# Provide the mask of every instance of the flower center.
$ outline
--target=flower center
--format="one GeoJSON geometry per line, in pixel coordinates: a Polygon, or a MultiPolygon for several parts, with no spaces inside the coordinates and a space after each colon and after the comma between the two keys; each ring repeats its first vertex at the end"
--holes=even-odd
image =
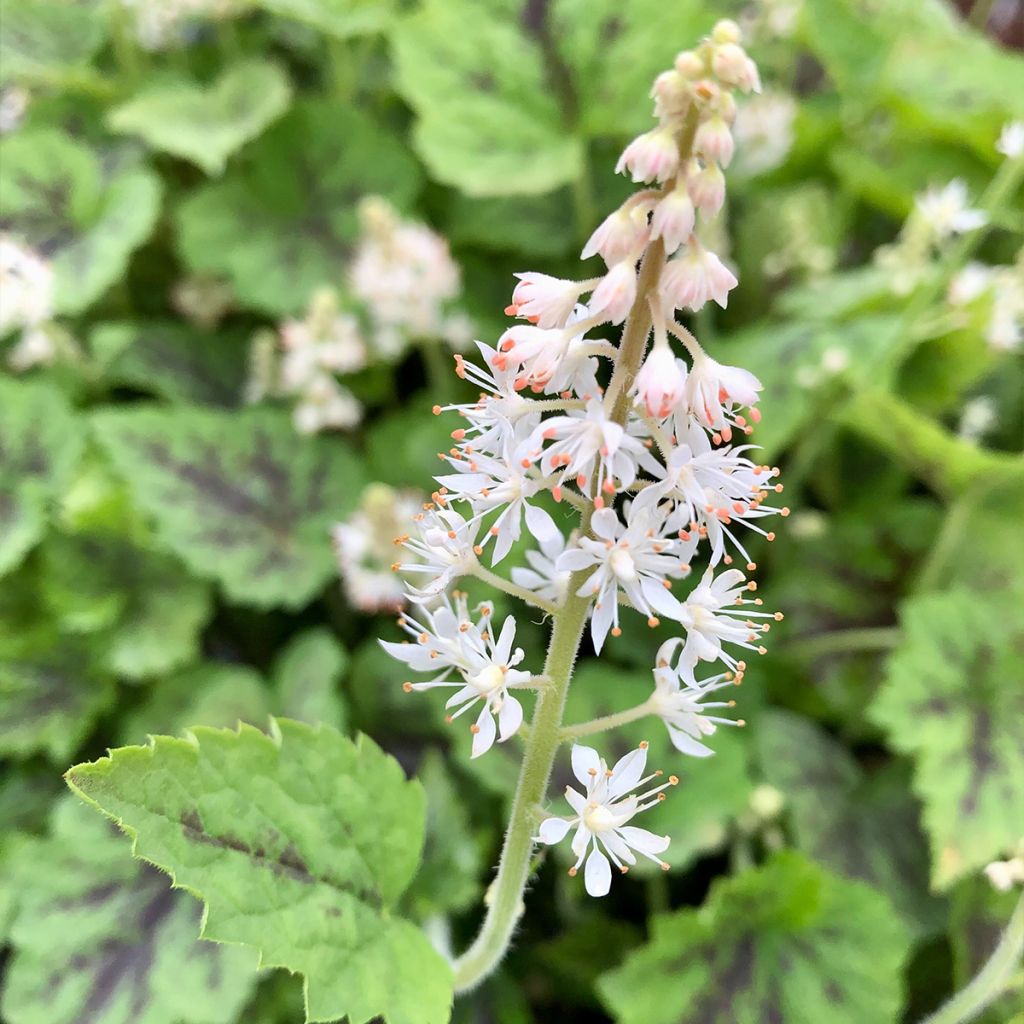
{"type": "Polygon", "coordinates": [[[609,560],[610,566],[616,577],[623,582],[634,582],[637,578],[637,574],[634,560],[629,551],[618,546],[612,553],[609,560]]]}
{"type": "Polygon", "coordinates": [[[490,665],[470,679],[472,684],[483,696],[489,694],[502,687],[505,682],[505,672],[502,667],[495,665],[490,665]]]}
{"type": "Polygon", "coordinates": [[[602,804],[592,807],[588,807],[584,814],[584,824],[593,832],[602,832],[613,828],[615,824],[615,818],[613,814],[607,807],[602,804]]]}

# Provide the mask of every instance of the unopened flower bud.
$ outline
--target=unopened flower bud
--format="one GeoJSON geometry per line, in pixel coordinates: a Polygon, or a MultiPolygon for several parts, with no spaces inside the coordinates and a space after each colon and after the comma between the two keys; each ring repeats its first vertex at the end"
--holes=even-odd
{"type": "Polygon", "coordinates": [[[664,181],[676,174],[679,164],[679,155],[678,144],[673,130],[665,125],[636,137],[624,150],[615,168],[616,174],[628,169],[634,182],[664,181]]]}
{"type": "Polygon", "coordinates": [[[723,206],[726,192],[725,176],[716,163],[710,163],[702,169],[697,170],[688,177],[687,185],[692,202],[706,219],[715,218],[723,206]]]}
{"type": "Polygon", "coordinates": [[[674,64],[676,70],[684,79],[692,81],[702,76],[705,72],[705,65],[703,60],[692,50],[681,51],[676,57],[674,64]]]}
{"type": "Polygon", "coordinates": [[[651,96],[655,101],[655,116],[661,119],[680,117],[686,110],[690,103],[690,93],[687,80],[675,70],[669,70],[662,73],[656,78],[651,91],[651,96]]]}
{"type": "Polygon", "coordinates": [[[655,345],[646,359],[636,377],[634,387],[636,395],[646,408],[649,415],[663,418],[667,416],[682,395],[685,386],[687,373],[685,363],[677,358],[667,343],[655,345]]]}
{"type": "Polygon", "coordinates": [[[693,238],[686,253],[669,261],[662,276],[660,290],[668,305],[674,308],[688,308],[694,311],[701,309],[710,298],[723,308],[727,308],[729,291],[737,285],[737,279],[713,252],[705,249],[693,238]]]}
{"type": "Polygon", "coordinates": [[[730,162],[734,152],[734,144],[730,130],[724,119],[718,116],[712,116],[699,125],[694,141],[694,148],[698,154],[707,160],[716,162],[725,168],[730,162]]]}
{"type": "Polygon", "coordinates": [[[720,44],[730,43],[735,44],[739,44],[741,37],[741,31],[738,24],[733,19],[722,19],[717,22],[712,30],[711,37],[714,42],[720,44]]]}
{"type": "Polygon", "coordinates": [[[666,253],[671,256],[693,231],[695,219],[695,207],[685,185],[681,184],[659,202],[654,211],[651,222],[651,239],[663,238],[666,253]]]}
{"type": "Polygon", "coordinates": [[[599,253],[609,267],[625,258],[631,253],[646,244],[649,233],[647,218],[647,208],[640,204],[621,207],[610,214],[592,234],[581,254],[583,260],[599,253]]]}
{"type": "Polygon", "coordinates": [[[621,324],[628,314],[636,298],[637,278],[634,260],[628,258],[614,264],[594,290],[588,308],[591,315],[601,314],[614,324],[621,324]]]}
{"type": "Polygon", "coordinates": [[[505,310],[508,314],[524,317],[543,329],[563,327],[571,314],[582,290],[579,282],[561,279],[537,272],[524,272],[515,275],[519,280],[512,297],[512,304],[505,310]]]}
{"type": "Polygon", "coordinates": [[[756,65],[741,47],[734,42],[726,42],[716,48],[712,61],[714,73],[724,84],[738,88],[745,92],[760,92],[761,86],[758,71],[756,65]]]}

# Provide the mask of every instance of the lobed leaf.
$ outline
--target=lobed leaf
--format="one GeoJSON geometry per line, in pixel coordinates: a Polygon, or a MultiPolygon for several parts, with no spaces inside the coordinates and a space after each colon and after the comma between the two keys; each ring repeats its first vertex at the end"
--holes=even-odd
{"type": "Polygon", "coordinates": [[[355,1024],[383,1015],[390,1024],[443,1024],[448,1018],[451,995],[450,969],[416,927],[387,913],[410,882],[418,864],[423,838],[424,798],[420,785],[406,780],[400,766],[365,736],[354,743],[326,726],[315,728],[282,718],[268,736],[244,724],[236,732],[198,727],[186,740],[155,736],[147,747],[123,747],[94,763],[75,766],[65,776],[73,790],[113,819],[133,837],[135,854],[171,873],[176,883],[206,903],[203,937],[258,948],[262,964],[285,967],[304,976],[307,1021],[330,1021],[346,1015],[355,1024]]]}

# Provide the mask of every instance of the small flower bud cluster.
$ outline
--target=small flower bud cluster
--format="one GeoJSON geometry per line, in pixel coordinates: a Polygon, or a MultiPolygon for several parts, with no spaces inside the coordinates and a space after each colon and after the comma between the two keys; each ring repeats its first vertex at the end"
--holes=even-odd
{"type": "Polygon", "coordinates": [[[1016,264],[1005,266],[989,266],[978,263],[970,263],[951,280],[947,296],[949,304],[964,315],[958,319],[969,323],[971,312],[981,312],[984,338],[993,350],[1002,352],[1018,350],[1024,340],[1024,248],[1018,254],[1016,264]]]}
{"type": "MultiPolygon", "coordinates": [[[[473,576],[557,617],[572,607],[589,616],[591,641],[596,652],[622,633],[621,618],[638,612],[651,628],[672,621],[681,634],[662,644],[655,658],[652,695],[639,711],[660,718],[678,751],[699,758],[714,753],[708,741],[719,725],[743,724],[709,712],[734,706],[718,694],[742,681],[749,652],[764,654],[764,637],[781,614],[765,612],[748,573],[757,568],[746,546],[749,535],[774,540],[763,520],[789,511],[772,503],[782,490],[777,469],[755,461],[747,437],[760,417],[756,407],[761,384],[750,372],[712,359],[674,315],[678,307],[699,308],[711,297],[724,306],[736,279],[694,234],[695,218],[715,215],[725,199],[722,169],[732,154],[733,91],[758,89],[758,71],[741,47],[735,23],[722,21],[697,49],[680,54],[673,69],[658,77],[653,90],[658,127],[630,143],[618,164],[640,182],[655,182],[626,201],[595,230],[581,256],[601,255],[608,270],[589,280],[562,279],[531,271],[519,273],[506,313],[519,319],[490,344],[477,341],[477,361],[456,354],[456,374],[478,393],[474,399],[433,409],[460,416],[428,506],[416,515],[413,530],[397,539],[409,554],[394,567],[409,578],[407,600],[422,611],[399,622],[413,640],[384,646],[414,671],[436,674],[430,682],[407,682],[409,692],[441,685],[461,687],[448,705],[485,701],[474,727],[473,756],[517,732],[522,709],[506,710],[510,689],[547,685],[544,679],[513,668],[525,659],[510,646],[515,621],[506,620],[499,637],[444,595],[458,581],[473,576]],[[538,548],[504,578],[497,572],[526,532],[538,548]],[[602,336],[626,321],[620,347],[602,336]],[[562,523],[577,511],[582,525],[567,536],[562,523]],[[707,558],[705,568],[684,591],[697,557],[707,558]]],[[[627,824],[633,816],[659,802],[664,786],[631,796],[643,779],[646,745],[610,769],[591,748],[575,746],[572,768],[587,792],[566,791],[576,817],[546,819],[537,840],[555,844],[575,826],[573,849],[592,895],[607,893],[611,861],[624,872],[639,853],[659,862],[668,841],[627,824]]]]}
{"type": "Polygon", "coordinates": [[[373,349],[381,356],[391,358],[401,353],[410,342],[443,340],[456,349],[464,348],[471,339],[472,329],[461,314],[449,312],[448,305],[460,295],[461,273],[450,254],[447,241],[424,224],[402,220],[390,203],[378,196],[362,200],[359,208],[362,236],[348,271],[348,283],[354,297],[364,305],[370,322],[368,338],[373,349]]]}
{"type": "Polygon", "coordinates": [[[345,595],[353,606],[368,614],[400,610],[405,604],[405,592],[401,580],[392,570],[395,546],[394,539],[422,509],[424,497],[414,493],[397,491],[385,484],[373,483],[364,490],[358,510],[347,520],[332,529],[332,539],[345,595]]]}
{"type": "Polygon", "coordinates": [[[999,892],[1007,892],[1016,887],[1024,887],[1024,836],[1018,843],[1015,853],[1005,860],[990,862],[984,869],[984,873],[993,887],[999,892]]]}

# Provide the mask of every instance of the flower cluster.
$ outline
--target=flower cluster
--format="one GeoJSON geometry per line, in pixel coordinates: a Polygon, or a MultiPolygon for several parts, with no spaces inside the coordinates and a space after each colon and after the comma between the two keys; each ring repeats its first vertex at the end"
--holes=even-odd
{"type": "MultiPolygon", "coordinates": [[[[757,568],[747,547],[751,535],[773,541],[764,519],[789,512],[776,504],[778,470],[757,461],[750,443],[761,384],[750,372],[715,361],[676,317],[676,310],[699,311],[710,299],[724,307],[737,278],[700,236],[725,203],[724,169],[733,156],[734,92],[759,89],[758,70],[739,44],[737,25],[723,20],[697,49],[679,54],[673,68],[656,78],[652,93],[656,126],[628,144],[617,166],[644,186],[604,220],[585,245],[582,258],[601,257],[605,270],[590,279],[563,279],[536,272],[521,272],[505,313],[518,319],[492,345],[477,341],[478,361],[456,355],[456,374],[477,389],[476,399],[433,408],[460,416],[436,488],[408,534],[398,538],[410,555],[395,568],[408,577],[407,598],[420,610],[399,620],[416,643],[384,645],[414,671],[437,673],[429,682],[407,682],[407,691],[457,685],[449,707],[484,704],[473,728],[473,756],[488,750],[497,733],[505,741],[519,729],[523,712],[509,691],[517,686],[558,684],[514,670],[523,655],[510,651],[515,621],[507,619],[496,640],[485,610],[474,625],[461,598],[453,606],[445,591],[458,580],[475,576],[554,616],[587,615],[596,652],[622,633],[621,617],[636,611],[653,627],[671,621],[681,632],[657,652],[653,693],[631,717],[658,716],[678,751],[701,758],[714,752],[706,742],[720,724],[742,724],[708,712],[733,707],[715,694],[742,681],[749,653],[764,653],[763,638],[778,615],[765,612],[746,574],[757,568]],[[539,546],[505,577],[496,572],[525,533],[539,546]],[[707,566],[685,593],[681,590],[698,556],[707,566]],[[625,323],[618,346],[600,334],[625,323]],[[566,536],[562,523],[578,511],[580,526],[566,536]]],[[[575,818],[549,818],[540,826],[539,841],[555,844],[575,825],[573,849],[592,895],[607,893],[611,861],[622,870],[635,862],[634,851],[659,862],[668,841],[626,823],[662,799],[664,785],[636,797],[630,791],[645,783],[646,744],[608,770],[595,751],[577,745],[573,752],[573,770],[587,792],[567,791],[575,818]]]]}
{"type": "Polygon", "coordinates": [[[1024,339],[1024,249],[1020,249],[1015,264],[1004,266],[992,266],[971,262],[950,281],[947,299],[954,309],[967,311],[978,310],[982,317],[984,339],[993,350],[1004,352],[1018,349],[1024,339]]]}
{"type": "MultiPolygon", "coordinates": [[[[254,403],[271,396],[292,399],[295,429],[304,434],[354,427],[362,419],[362,409],[354,394],[336,378],[361,370],[372,361],[396,358],[412,341],[434,344],[444,341],[454,348],[464,348],[472,332],[464,316],[448,311],[448,304],[460,294],[460,275],[444,239],[422,224],[402,221],[387,201],[375,197],[364,200],[359,209],[364,232],[346,274],[346,302],[335,288],[324,287],[313,294],[305,318],[283,322],[276,333],[262,330],[253,337],[245,399],[254,403]]],[[[203,307],[199,311],[217,317],[223,313],[214,306],[216,282],[206,282],[199,297],[195,282],[188,296],[179,293],[176,298],[203,307]]]]}

